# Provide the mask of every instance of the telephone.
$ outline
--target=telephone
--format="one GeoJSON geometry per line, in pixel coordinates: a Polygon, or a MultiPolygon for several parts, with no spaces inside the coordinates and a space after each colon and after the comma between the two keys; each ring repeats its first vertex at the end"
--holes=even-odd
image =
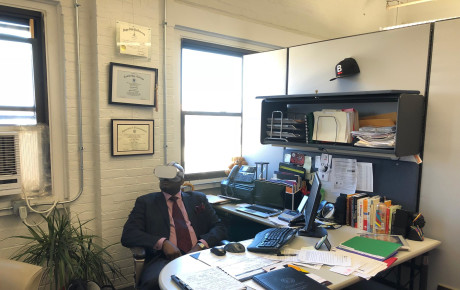
{"type": "Polygon", "coordinates": [[[245,202],[252,203],[253,199],[253,195],[255,186],[254,179],[255,181],[255,167],[243,165],[244,166],[236,165],[232,168],[227,179],[221,181],[221,194],[227,196],[239,198],[245,202]]]}
{"type": "Polygon", "coordinates": [[[235,165],[230,172],[227,179],[228,181],[233,182],[235,178],[235,177],[239,171],[241,166],[237,165],[235,165]]]}
{"type": "Polygon", "coordinates": [[[302,213],[298,213],[294,218],[290,220],[289,225],[290,226],[298,226],[305,225],[305,221],[304,214],[302,213]]]}

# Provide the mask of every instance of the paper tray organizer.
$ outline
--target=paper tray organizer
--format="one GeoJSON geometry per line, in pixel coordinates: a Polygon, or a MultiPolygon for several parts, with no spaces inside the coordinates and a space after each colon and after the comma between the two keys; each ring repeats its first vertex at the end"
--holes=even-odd
{"type": "Polygon", "coordinates": [[[292,113],[294,116],[294,118],[284,118],[284,115],[282,111],[273,111],[271,117],[267,119],[267,130],[266,132],[267,136],[264,140],[278,141],[282,141],[287,142],[295,140],[305,142],[306,138],[305,126],[306,114],[298,114],[292,113]]]}

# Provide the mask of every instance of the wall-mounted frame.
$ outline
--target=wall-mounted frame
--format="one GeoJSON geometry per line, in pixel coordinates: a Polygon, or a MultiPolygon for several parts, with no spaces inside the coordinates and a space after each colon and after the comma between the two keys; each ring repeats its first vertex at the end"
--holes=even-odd
{"type": "Polygon", "coordinates": [[[130,119],[112,119],[112,156],[141,155],[154,154],[154,120],[130,119]]]}
{"type": "Polygon", "coordinates": [[[121,104],[156,107],[156,104],[158,74],[158,69],[110,62],[110,69],[109,94],[109,104],[121,104]]]}

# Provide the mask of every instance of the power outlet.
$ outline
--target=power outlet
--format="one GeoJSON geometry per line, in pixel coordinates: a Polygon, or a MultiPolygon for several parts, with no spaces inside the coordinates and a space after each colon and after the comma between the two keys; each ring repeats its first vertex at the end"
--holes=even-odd
{"type": "Polygon", "coordinates": [[[27,210],[28,212],[28,208],[25,200],[15,200],[17,201],[12,201],[13,207],[13,213],[18,216],[19,216],[19,208],[21,207],[25,207],[27,210]]]}

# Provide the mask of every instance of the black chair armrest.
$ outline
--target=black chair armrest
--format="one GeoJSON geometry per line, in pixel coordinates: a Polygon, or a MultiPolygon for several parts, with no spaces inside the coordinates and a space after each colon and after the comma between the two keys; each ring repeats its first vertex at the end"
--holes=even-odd
{"type": "Polygon", "coordinates": [[[146,253],[145,248],[141,247],[132,247],[134,248],[130,248],[131,252],[132,252],[133,258],[138,260],[145,259],[146,253]]]}
{"type": "Polygon", "coordinates": [[[130,249],[132,253],[133,257],[134,265],[134,283],[136,290],[141,276],[145,260],[146,254],[145,248],[141,247],[132,247],[130,249]]]}

